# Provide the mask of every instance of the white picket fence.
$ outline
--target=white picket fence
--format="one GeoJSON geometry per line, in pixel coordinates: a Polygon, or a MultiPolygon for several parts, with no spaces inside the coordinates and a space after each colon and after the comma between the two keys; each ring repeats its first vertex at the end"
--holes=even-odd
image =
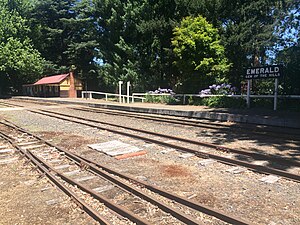
{"type": "MultiPolygon", "coordinates": [[[[122,95],[111,93],[102,92],[88,91],[82,91],[82,98],[86,98],[91,99],[93,98],[93,95],[100,95],[104,96],[106,101],[108,101],[110,95],[118,99],[121,95],[121,102],[125,103],[127,99],[127,103],[131,102],[134,103],[136,98],[142,102],[144,102],[146,98],[144,97],[148,95],[155,96],[168,96],[171,94],[159,94],[139,93],[133,93],[132,96],[126,95],[122,95]]],[[[178,97],[182,97],[183,101],[183,104],[186,104],[186,99],[189,97],[194,97],[205,98],[215,96],[224,96],[222,95],[210,95],[190,94],[176,94],[173,96],[178,97]]],[[[278,95],[278,98],[293,99],[300,99],[300,95],[278,95]]],[[[250,95],[250,98],[274,98],[274,95],[250,95]]],[[[227,97],[234,98],[242,98],[246,99],[247,95],[226,95],[227,97]]]]}
{"type": "Polygon", "coordinates": [[[107,102],[110,96],[117,98],[117,99],[121,97],[121,102],[125,103],[126,101],[125,102],[126,98],[128,103],[129,103],[131,98],[131,102],[134,102],[134,99],[140,99],[143,103],[145,99],[144,97],[140,97],[132,95],[132,96],[125,95],[121,95],[113,93],[100,92],[90,91],[82,91],[82,98],[93,99],[93,95],[97,95],[104,96],[107,102]]]}

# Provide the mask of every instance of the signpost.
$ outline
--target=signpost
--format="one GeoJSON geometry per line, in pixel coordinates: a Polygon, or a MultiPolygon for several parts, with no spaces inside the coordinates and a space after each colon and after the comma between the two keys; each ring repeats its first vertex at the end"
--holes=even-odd
{"type": "Polygon", "coordinates": [[[274,110],[277,110],[277,105],[278,85],[278,78],[282,76],[283,72],[282,66],[276,65],[270,65],[272,66],[257,67],[247,68],[245,72],[244,78],[247,79],[247,107],[250,108],[250,80],[253,79],[260,79],[275,78],[274,97],[274,110]]]}

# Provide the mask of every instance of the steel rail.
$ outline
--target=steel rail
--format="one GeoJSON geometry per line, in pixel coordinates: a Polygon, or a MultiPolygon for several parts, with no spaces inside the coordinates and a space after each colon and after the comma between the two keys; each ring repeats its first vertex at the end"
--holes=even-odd
{"type": "MultiPolygon", "coordinates": [[[[295,181],[300,182],[300,176],[298,175],[287,172],[273,168],[268,167],[259,165],[255,165],[250,163],[235,159],[232,159],[216,155],[211,153],[203,152],[196,150],[169,143],[166,143],[155,139],[144,137],[137,135],[115,130],[109,128],[105,128],[100,126],[91,124],[84,122],[73,120],[69,118],[65,118],[52,114],[61,114],[57,113],[49,112],[45,113],[37,111],[29,110],[31,112],[56,118],[69,121],[80,124],[108,131],[126,136],[132,137],[138,139],[154,143],[164,146],[176,149],[183,151],[192,153],[201,158],[210,158],[226,164],[243,166],[260,173],[272,174],[280,176],[295,181]]],[[[93,120],[85,119],[79,117],[79,119],[91,122],[93,120]]],[[[63,115],[66,117],[71,117],[76,118],[75,116],[67,115],[63,115]]],[[[93,121],[96,123],[103,123],[101,122],[93,121]]],[[[159,134],[155,134],[156,136],[160,136],[159,134]]],[[[40,111],[45,111],[44,109],[40,111]]]]}
{"type": "Polygon", "coordinates": [[[1,131],[0,132],[0,136],[9,142],[20,152],[26,157],[35,165],[36,165],[39,170],[44,174],[56,185],[66,194],[73,199],[74,199],[75,203],[94,219],[103,225],[109,225],[113,224],[109,222],[103,217],[95,210],[82,200],[72,191],[67,187],[53,175],[52,176],[51,171],[46,168],[43,164],[39,162],[26,151],[25,151],[13,142],[10,137],[5,134],[1,131]]]}
{"type": "MultiPolygon", "coordinates": [[[[47,171],[51,171],[51,173],[57,175],[67,182],[73,185],[78,187],[84,191],[88,193],[106,205],[106,207],[107,207],[116,212],[120,215],[125,217],[138,224],[145,225],[150,225],[149,221],[144,220],[133,214],[129,211],[123,207],[116,204],[104,197],[92,190],[70,178],[69,178],[61,173],[57,170],[52,167],[46,162],[38,157],[33,153],[29,150],[25,151],[17,145],[15,143],[14,145],[17,149],[30,155],[30,159],[32,158],[47,169],[47,171]]],[[[37,136],[21,128],[10,126],[9,124],[3,123],[2,123],[12,128],[17,129],[22,132],[26,133],[34,137],[48,145],[56,148],[55,146],[37,136]]],[[[0,134],[1,135],[2,131],[0,134]]]]}
{"type": "Polygon", "coordinates": [[[108,199],[96,192],[90,189],[86,186],[66,176],[62,173],[50,166],[46,161],[41,159],[35,155],[32,151],[28,150],[29,154],[33,157],[48,169],[67,182],[75,186],[76,186],[85,192],[89,194],[106,205],[106,207],[107,207],[121,215],[127,218],[133,222],[142,225],[150,225],[152,224],[143,219],[136,215],[135,215],[124,207],[121,206],[114,203],[108,199]]]}
{"type": "MultiPolygon", "coordinates": [[[[291,166],[292,165],[296,166],[300,166],[300,162],[299,161],[291,160],[286,158],[282,158],[276,157],[272,155],[266,154],[260,154],[258,153],[241,150],[226,147],[209,143],[205,142],[196,141],[184,138],[154,132],[142,130],[141,129],[133,128],[128,127],[116,124],[114,124],[106,122],[83,118],[78,116],[63,114],[64,113],[53,112],[46,110],[39,110],[41,111],[58,115],[70,117],[87,121],[116,127],[133,131],[152,135],[162,137],[179,141],[202,146],[218,150],[223,151],[249,156],[255,159],[266,160],[272,161],[291,166]]],[[[36,111],[28,110],[34,112],[36,111]]]]}
{"type": "MultiPolygon", "coordinates": [[[[147,118],[149,120],[165,122],[176,124],[183,125],[213,129],[220,129],[217,127],[228,128],[238,131],[247,129],[247,133],[252,133],[255,135],[262,135],[279,138],[290,138],[290,136],[300,136],[300,132],[296,133],[287,132],[284,134],[282,134],[282,131],[277,131],[273,129],[268,129],[268,127],[281,128],[281,127],[274,125],[261,125],[266,127],[260,128],[256,127],[252,127],[261,124],[247,124],[247,128],[243,127],[243,125],[239,124],[235,124],[235,127],[223,124],[213,124],[209,122],[200,122],[194,121],[196,122],[186,121],[178,121],[178,119],[170,118],[158,118],[154,115],[139,116],[138,113],[130,112],[129,113],[119,112],[116,109],[91,109],[89,105],[86,109],[80,109],[72,107],[69,107],[70,109],[94,112],[107,111],[103,113],[115,115],[123,115],[123,116],[139,118],[143,119],[147,118]],[[249,132],[249,126],[252,126],[251,130],[249,132]],[[117,112],[109,112],[111,111],[117,111],[117,112]],[[280,136],[277,135],[280,134],[280,136]]],[[[31,103],[38,104],[39,100],[24,100],[31,103]]],[[[43,104],[58,104],[51,101],[43,101],[43,104]]],[[[289,129],[295,130],[299,131],[300,129],[291,127],[289,129]]],[[[19,105],[13,104],[16,106],[25,107],[19,105]]],[[[295,139],[299,140],[298,138],[295,139]]],[[[205,119],[208,120],[210,119],[205,119]]]]}
{"type": "MultiPolygon", "coordinates": [[[[117,184],[125,189],[127,189],[126,185],[121,180],[111,176],[107,173],[110,173],[120,177],[140,186],[147,188],[152,191],[186,206],[204,213],[211,216],[215,217],[223,221],[234,224],[243,225],[248,224],[252,224],[249,222],[231,215],[198,203],[196,202],[165,191],[157,187],[138,180],[130,176],[122,174],[112,169],[106,167],[98,163],[64,149],[55,145],[28,131],[18,127],[15,125],[13,126],[9,124],[3,123],[4,124],[11,127],[27,133],[43,142],[48,145],[55,148],[60,151],[65,153],[69,157],[77,162],[78,164],[86,166],[97,174],[102,176],[117,184]]],[[[148,200],[153,201],[153,199],[151,198],[148,200]]],[[[134,192],[138,192],[137,191],[133,189],[134,192]]],[[[139,193],[136,194],[140,195],[139,193]]]]}
{"type": "Polygon", "coordinates": [[[22,106],[10,103],[2,102],[0,102],[0,104],[11,107],[13,106],[14,107],[25,107],[23,106],[22,106]]]}
{"type": "MultiPolygon", "coordinates": [[[[212,124],[211,122],[195,121],[186,121],[182,120],[178,121],[178,119],[172,118],[159,118],[158,119],[156,115],[139,115],[138,113],[132,112],[120,112],[114,109],[93,109],[89,106],[90,107],[83,107],[79,108],[69,107],[68,108],[76,110],[89,111],[105,113],[105,114],[118,115],[124,116],[144,119],[146,118],[149,120],[173,123],[175,124],[192,126],[199,127],[209,128],[214,129],[219,129],[215,127],[217,127],[228,128],[237,130],[237,131],[246,129],[248,133],[252,133],[256,134],[257,135],[264,134],[273,137],[277,134],[278,134],[282,135],[282,131],[278,131],[273,129],[268,129],[268,127],[270,127],[281,128],[281,127],[269,125],[262,125],[260,126],[265,126],[260,128],[255,126],[259,125],[261,124],[247,124],[245,128],[244,126],[246,125],[239,124],[235,124],[235,127],[223,124],[212,124]],[[251,131],[249,132],[249,126],[251,126],[251,131]],[[267,132],[271,132],[272,133],[267,133],[267,132]],[[275,134],[270,134],[273,133],[275,134]]],[[[300,135],[300,133],[294,133],[288,132],[285,134],[286,136],[291,135],[300,135]]],[[[290,127],[285,129],[295,130],[299,131],[300,129],[298,128],[297,128],[290,127]]]]}
{"type": "MultiPolygon", "coordinates": [[[[88,168],[93,169],[92,171],[96,172],[97,175],[100,175],[108,179],[119,186],[144,199],[157,206],[164,211],[169,213],[181,221],[187,224],[196,225],[200,225],[199,221],[196,220],[188,215],[183,214],[178,210],[148,196],[138,189],[125,184],[120,180],[116,178],[111,177],[111,175],[100,170],[96,168],[92,165],[85,163],[84,164],[82,159],[82,165],[88,166],[88,168]]],[[[138,224],[146,224],[150,225],[150,223],[144,220],[140,219],[129,211],[124,208],[113,203],[103,197],[94,191],[91,190],[85,186],[74,180],[65,176],[57,171],[58,170],[51,169],[59,176],[63,179],[77,186],[84,191],[90,194],[94,197],[103,202],[110,208],[122,215],[128,218],[134,222],[138,224]],[[119,211],[123,210],[124,212],[119,211]]],[[[43,164],[50,168],[50,167],[44,160],[38,159],[43,164]]]]}
{"type": "MultiPolygon", "coordinates": [[[[265,132],[270,132],[274,133],[279,134],[281,135],[280,138],[289,137],[289,136],[285,134],[282,137],[282,131],[274,131],[274,129],[267,129],[270,128],[283,128],[277,125],[267,125],[265,124],[263,128],[254,127],[254,130],[252,130],[253,133],[257,133],[257,135],[262,134],[269,136],[274,137],[274,136],[278,138],[279,137],[265,132]]],[[[247,128],[243,127],[243,125],[238,123],[237,127],[233,127],[223,124],[216,124],[216,126],[220,126],[225,128],[236,129],[236,130],[241,129],[248,129],[248,133],[249,131],[249,126],[255,126],[260,125],[262,124],[249,123],[248,125],[247,123],[247,128]]],[[[212,124],[209,122],[203,122],[202,120],[201,125],[197,121],[198,126],[204,127],[203,123],[204,124],[206,124],[208,129],[212,124]]],[[[59,104],[59,103],[51,101],[44,101],[43,99],[43,103],[45,104],[49,103],[50,104],[59,104]]],[[[25,101],[37,104],[36,102],[41,102],[38,100],[25,100],[25,101]]],[[[168,118],[168,120],[171,120],[179,124],[178,119],[168,118]]],[[[288,127],[287,129],[295,130],[299,131],[300,129],[292,127],[288,127]]],[[[292,133],[288,132],[287,134],[292,135],[300,135],[300,133],[292,133]]],[[[155,118],[155,115],[146,115],[150,118],[155,118]]],[[[186,125],[195,126],[195,124],[183,124],[181,125],[186,125]]],[[[87,108],[90,107],[95,104],[89,104],[87,108]]],[[[118,109],[110,109],[112,111],[118,111],[118,109]]],[[[20,100],[12,99],[15,101],[19,101],[20,103],[20,100]]],[[[212,120],[214,119],[210,119],[204,118],[206,120],[212,120]]],[[[133,112],[129,112],[130,114],[134,114],[133,112]]],[[[122,112],[115,112],[119,114],[122,112]]],[[[109,109],[106,109],[106,111],[109,111],[109,109]]],[[[186,118],[191,118],[187,116],[186,116],[186,118]]],[[[218,129],[216,128],[215,128],[211,127],[213,129],[218,129]]],[[[93,110],[98,110],[96,109],[90,109],[93,110]]],[[[189,123],[191,122],[187,121],[185,121],[189,123]]],[[[124,115],[127,113],[123,113],[124,115]]],[[[71,108],[73,107],[68,107],[71,108]]]]}
{"type": "Polygon", "coordinates": [[[40,101],[36,100],[24,99],[20,100],[22,99],[12,99],[12,101],[17,102],[25,103],[29,103],[41,105],[56,105],[59,104],[54,102],[48,101],[40,101]]]}
{"type": "MultiPolygon", "coordinates": [[[[285,164],[290,166],[291,165],[300,166],[300,162],[286,158],[280,158],[279,156],[275,156],[268,154],[261,154],[254,152],[250,152],[248,151],[235,149],[217,145],[205,142],[202,142],[184,138],[162,134],[160,135],[162,136],[176,140],[189,143],[192,144],[199,145],[211,148],[218,150],[235,153],[252,157],[256,159],[265,160],[272,160],[276,162],[285,164]]],[[[68,107],[74,110],[83,111],[94,112],[98,112],[98,110],[91,109],[81,109],[70,107],[68,107]]],[[[152,118],[149,120],[165,122],[164,118],[162,120],[158,118],[152,118]]],[[[190,125],[183,122],[174,121],[174,123],[184,125],[190,125]]],[[[210,126],[195,125],[194,123],[195,126],[200,127],[211,128],[210,126]]],[[[153,135],[158,134],[156,133],[150,132],[152,133],[147,133],[153,135]]],[[[142,118],[145,116],[139,116],[135,118],[142,118]]],[[[112,115],[118,115],[116,112],[116,114],[112,113],[112,115]]],[[[126,127],[126,129],[132,129],[134,128],[130,128],[126,127]]],[[[145,132],[145,131],[139,130],[139,132],[145,132]]],[[[269,135],[273,137],[275,136],[273,135],[269,135]]],[[[239,128],[233,128],[236,129],[241,129],[239,128]]],[[[114,125],[117,126],[121,126],[119,125],[114,125]]],[[[100,121],[97,123],[101,123],[100,121]]],[[[134,117],[136,116],[131,116],[134,117]]]]}
{"type": "MultiPolygon", "coordinates": [[[[92,160],[90,160],[84,157],[74,154],[74,155],[83,160],[89,163],[90,166],[92,170],[96,172],[101,174],[109,179],[117,179],[110,176],[108,177],[104,171],[113,174],[127,180],[128,181],[139,186],[146,188],[169,199],[173,200],[181,204],[209,215],[217,218],[221,220],[229,223],[242,225],[251,224],[251,223],[245,220],[241,219],[229,214],[229,213],[222,212],[204,205],[199,204],[199,203],[192,200],[189,200],[183,197],[167,192],[160,188],[138,180],[130,176],[122,174],[110,168],[108,168],[92,160]],[[100,168],[101,170],[97,169],[100,168]]],[[[121,182],[123,181],[119,181],[117,182],[121,182]]]]}
{"type": "MultiPolygon", "coordinates": [[[[113,177],[106,172],[100,170],[96,167],[91,164],[86,160],[82,159],[74,154],[64,149],[58,147],[29,132],[21,128],[18,128],[20,131],[25,132],[35,137],[46,144],[50,146],[54,147],[58,150],[64,152],[67,156],[76,161],[79,165],[83,165],[88,166],[91,170],[97,174],[102,176],[124,189],[157,206],[164,211],[169,213],[184,223],[194,225],[198,225],[199,221],[196,220],[190,216],[185,214],[174,208],[168,205],[150,197],[138,189],[134,187],[124,184],[122,180],[113,177]]],[[[118,206],[101,196],[94,192],[90,190],[73,180],[61,174],[55,169],[50,169],[58,175],[69,182],[73,183],[87,192],[102,201],[110,208],[116,210],[118,206]]],[[[124,212],[120,213],[120,214],[130,219],[139,224],[147,224],[141,220],[142,221],[138,221],[135,219],[133,214],[124,208],[120,208],[124,212]]],[[[37,158],[43,165],[47,165],[48,169],[50,167],[47,163],[42,160],[37,158]]],[[[4,124],[9,126],[9,124],[2,123],[4,124]]],[[[117,212],[119,213],[120,209],[117,212]]]]}

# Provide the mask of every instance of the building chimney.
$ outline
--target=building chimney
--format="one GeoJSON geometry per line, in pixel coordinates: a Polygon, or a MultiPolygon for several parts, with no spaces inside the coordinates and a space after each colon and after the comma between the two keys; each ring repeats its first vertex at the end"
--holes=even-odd
{"type": "Polygon", "coordinates": [[[74,71],[72,70],[71,69],[69,74],[70,78],[70,83],[69,94],[69,98],[77,98],[77,94],[75,84],[74,71]]]}

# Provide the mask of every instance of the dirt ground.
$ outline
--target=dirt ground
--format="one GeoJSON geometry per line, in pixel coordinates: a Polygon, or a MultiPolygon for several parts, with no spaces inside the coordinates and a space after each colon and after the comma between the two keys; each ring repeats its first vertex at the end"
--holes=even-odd
{"type": "Polygon", "coordinates": [[[52,185],[47,178],[43,177],[29,164],[28,165],[24,159],[20,159],[8,164],[4,164],[0,165],[0,209],[0,224],[10,225],[11,224],[52,224],[98,224],[76,206],[78,205],[73,202],[61,191],[52,185]]]}
{"type": "MultiPolygon", "coordinates": [[[[183,152],[175,151],[164,153],[168,148],[113,134],[105,130],[92,129],[88,127],[42,116],[38,116],[24,111],[3,113],[4,117],[56,144],[69,150],[86,157],[106,166],[156,185],[165,190],[194,200],[198,202],[248,220],[254,224],[281,225],[289,224],[294,225],[300,224],[300,188],[299,183],[287,180],[283,178],[272,184],[265,183],[260,180],[267,175],[248,170],[235,174],[228,171],[232,166],[216,162],[205,166],[201,165],[202,159],[195,157],[185,158],[179,157],[183,152]],[[119,140],[133,145],[147,151],[146,155],[131,158],[124,160],[119,160],[88,148],[88,144],[100,143],[113,140],[119,140]]],[[[14,163],[4,166],[0,165],[0,208],[0,224],[91,224],[92,220],[87,220],[85,215],[78,209],[68,206],[70,201],[54,188],[42,192],[47,187],[45,179],[37,179],[38,173],[30,171],[30,167],[23,172],[22,164],[14,163]],[[61,195],[62,201],[55,204],[47,204],[47,201],[57,198],[61,195]]],[[[299,141],[282,140],[278,138],[257,138],[253,136],[245,137],[240,133],[225,133],[221,130],[213,131],[181,126],[176,126],[135,120],[116,116],[112,117],[94,114],[82,113],[88,118],[99,119],[133,127],[138,128],[142,127],[152,131],[187,137],[224,145],[228,147],[241,148],[257,152],[263,151],[277,155],[285,156],[295,160],[299,160],[299,141]]],[[[77,111],[72,113],[77,115],[77,111]]]]}

